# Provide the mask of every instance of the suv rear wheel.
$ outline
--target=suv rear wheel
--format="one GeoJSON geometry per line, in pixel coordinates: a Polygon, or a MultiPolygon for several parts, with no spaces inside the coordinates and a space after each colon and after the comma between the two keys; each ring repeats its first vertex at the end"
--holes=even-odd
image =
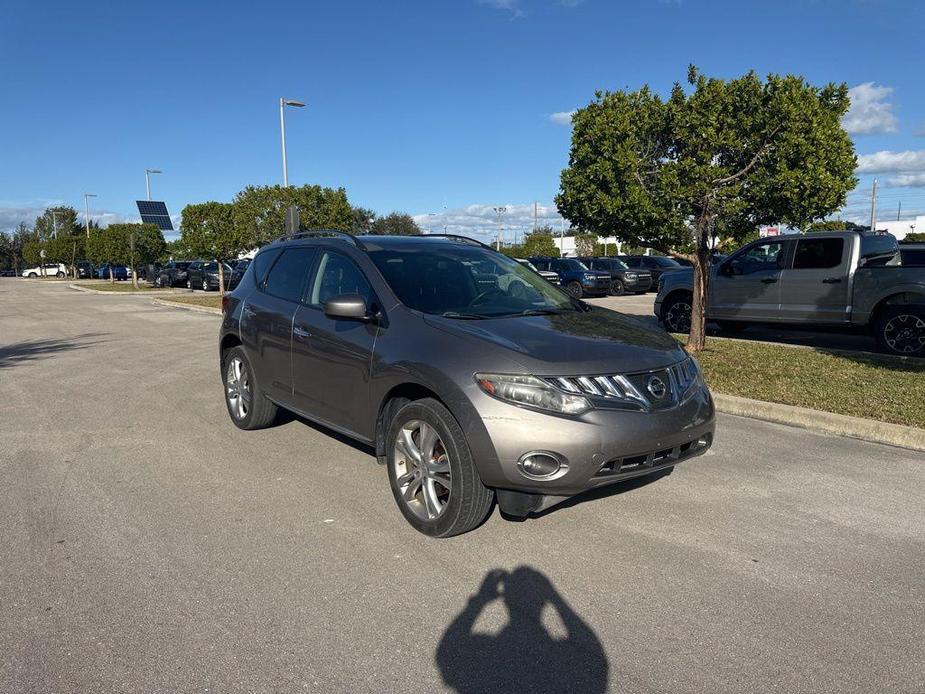
{"type": "Polygon", "coordinates": [[[925,357],[925,306],[913,305],[899,305],[886,307],[878,313],[874,327],[874,334],[880,348],[885,352],[904,356],[925,357]]]}
{"type": "Polygon", "coordinates": [[[482,484],[463,432],[451,413],[436,399],[426,398],[407,403],[398,410],[390,423],[386,436],[386,457],[389,480],[394,498],[406,520],[418,531],[434,537],[448,537],[472,530],[486,518],[492,506],[494,492],[482,484]]]}
{"type": "Polygon", "coordinates": [[[277,406],[265,397],[255,378],[248,358],[242,347],[238,346],[231,349],[225,357],[225,397],[227,409],[235,425],[244,430],[252,430],[268,427],[274,420],[277,413],[277,406]]]}

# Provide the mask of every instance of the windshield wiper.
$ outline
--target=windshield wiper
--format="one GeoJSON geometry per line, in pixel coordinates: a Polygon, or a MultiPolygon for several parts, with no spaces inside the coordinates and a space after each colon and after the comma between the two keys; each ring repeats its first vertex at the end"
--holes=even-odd
{"type": "Polygon", "coordinates": [[[558,315],[563,311],[559,309],[547,308],[542,309],[527,309],[521,312],[519,315],[526,316],[558,315]]]}
{"type": "Polygon", "coordinates": [[[486,316],[477,314],[456,312],[457,311],[448,311],[441,314],[442,317],[446,318],[464,320],[481,320],[486,318],[486,316]]]}

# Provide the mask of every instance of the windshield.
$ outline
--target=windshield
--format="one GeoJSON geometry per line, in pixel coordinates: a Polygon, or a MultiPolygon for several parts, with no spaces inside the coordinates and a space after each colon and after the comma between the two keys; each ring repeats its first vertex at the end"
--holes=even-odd
{"type": "Polygon", "coordinates": [[[472,319],[574,310],[579,310],[577,302],[534,272],[512,259],[493,251],[478,247],[463,246],[434,249],[393,250],[389,249],[371,251],[369,255],[394,292],[405,306],[425,313],[472,319]]]}
{"type": "Polygon", "coordinates": [[[610,270],[624,270],[628,269],[628,266],[620,260],[616,258],[607,258],[600,261],[601,267],[610,270]]]}
{"type": "Polygon", "coordinates": [[[661,256],[653,256],[652,259],[655,263],[661,267],[666,268],[675,268],[682,267],[679,262],[672,258],[661,256]]]}
{"type": "Polygon", "coordinates": [[[587,271],[588,268],[585,264],[578,260],[573,258],[562,258],[557,261],[563,269],[574,272],[583,271],[587,271]]]}

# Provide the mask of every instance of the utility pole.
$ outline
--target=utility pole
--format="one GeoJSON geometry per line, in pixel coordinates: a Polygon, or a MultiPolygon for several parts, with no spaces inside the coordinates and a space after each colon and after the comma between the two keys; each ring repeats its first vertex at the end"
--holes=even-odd
{"type": "Polygon", "coordinates": [[[496,250],[500,251],[501,246],[503,238],[503,215],[506,211],[506,207],[502,206],[498,206],[493,208],[498,215],[498,235],[496,243],[496,250]]]}
{"type": "Polygon", "coordinates": [[[901,199],[898,203],[897,220],[898,221],[900,221],[901,213],[901,199]]]}
{"type": "Polygon", "coordinates": [[[285,132],[285,121],[284,110],[286,106],[290,106],[300,108],[305,106],[305,103],[292,99],[280,98],[279,103],[280,120],[281,142],[282,158],[283,180],[283,186],[288,188],[288,179],[287,158],[285,132]]]}
{"type": "Polygon", "coordinates": [[[563,253],[564,243],[564,218],[560,218],[560,238],[559,236],[560,244],[559,242],[560,257],[563,253]]]}
{"type": "Polygon", "coordinates": [[[871,217],[870,228],[871,232],[876,232],[876,209],[878,180],[874,178],[872,187],[871,210],[871,217]]]}
{"type": "Polygon", "coordinates": [[[536,232],[537,228],[538,206],[538,204],[536,200],[534,203],[534,218],[533,231],[536,232]]]}
{"type": "Polygon", "coordinates": [[[91,197],[98,197],[94,194],[86,193],[84,195],[85,201],[86,223],[86,235],[88,239],[90,235],[90,216],[88,200],[91,197]]]}
{"type": "Polygon", "coordinates": [[[158,169],[153,169],[145,168],[146,184],[146,188],[147,200],[150,201],[151,199],[150,184],[150,174],[160,174],[163,172],[158,169]]]}
{"type": "Polygon", "coordinates": [[[56,212],[54,209],[53,209],[52,208],[53,226],[53,238],[57,240],[56,212]]]}

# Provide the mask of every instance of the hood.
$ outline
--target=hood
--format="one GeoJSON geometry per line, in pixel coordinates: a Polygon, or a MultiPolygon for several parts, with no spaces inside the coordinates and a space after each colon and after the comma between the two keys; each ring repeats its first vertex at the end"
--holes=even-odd
{"type": "MultiPolygon", "coordinates": [[[[555,315],[472,320],[459,320],[430,315],[423,317],[427,323],[450,334],[501,348],[524,366],[525,372],[541,375],[574,375],[624,373],[659,368],[681,361],[685,355],[678,342],[659,328],[648,324],[641,319],[594,306],[591,311],[581,313],[570,311],[555,315]]],[[[489,370],[492,366],[487,362],[484,369],[489,370]]]]}

